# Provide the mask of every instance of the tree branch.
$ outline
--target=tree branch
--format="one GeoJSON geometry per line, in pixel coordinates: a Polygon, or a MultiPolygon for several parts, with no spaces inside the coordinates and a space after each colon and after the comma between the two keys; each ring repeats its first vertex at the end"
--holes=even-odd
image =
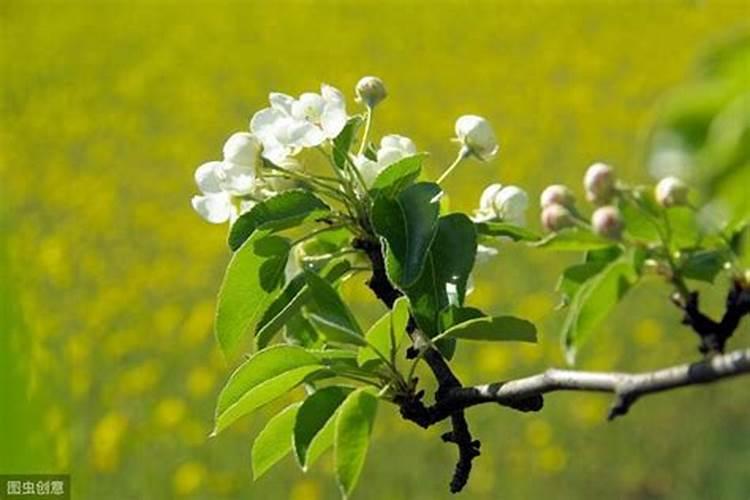
{"type": "Polygon", "coordinates": [[[519,379],[491,384],[451,389],[432,406],[424,409],[426,427],[453,415],[458,410],[485,403],[494,403],[518,409],[519,402],[528,401],[547,393],[558,391],[581,391],[614,393],[615,399],[608,416],[609,421],[625,413],[642,396],[687,386],[706,384],[727,378],[750,373],[750,349],[735,351],[693,363],[680,365],[651,372],[638,373],[596,372],[555,369],[550,369],[542,373],[519,379]]]}

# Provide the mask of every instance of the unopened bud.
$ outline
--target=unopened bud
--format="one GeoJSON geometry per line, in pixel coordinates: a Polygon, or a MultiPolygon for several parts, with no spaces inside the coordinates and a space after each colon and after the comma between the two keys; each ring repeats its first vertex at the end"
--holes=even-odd
{"type": "Polygon", "coordinates": [[[686,205],[688,201],[689,188],[683,181],[673,176],[669,176],[660,180],[655,189],[655,197],[657,201],[661,206],[666,208],[674,206],[679,206],[686,205]]]}
{"type": "Polygon", "coordinates": [[[569,210],[564,206],[555,202],[544,207],[541,216],[541,221],[544,228],[548,231],[555,232],[574,225],[575,221],[573,216],[569,210]]]}
{"type": "Polygon", "coordinates": [[[589,201],[598,205],[602,205],[606,204],[611,200],[615,193],[615,175],[612,167],[603,163],[595,163],[589,167],[584,176],[584,187],[586,192],[586,196],[589,201]]]}
{"type": "Polygon", "coordinates": [[[456,120],[455,127],[456,137],[466,151],[485,161],[492,159],[497,154],[498,148],[497,141],[493,129],[487,120],[482,117],[474,115],[463,115],[456,120]]]}
{"type": "Polygon", "coordinates": [[[575,197],[570,189],[563,185],[558,184],[554,185],[551,185],[544,189],[540,198],[540,204],[543,209],[551,205],[556,204],[568,208],[572,208],[575,203],[575,197]]]}
{"type": "Polygon", "coordinates": [[[611,239],[620,239],[624,225],[622,217],[619,210],[613,206],[604,206],[595,210],[591,220],[593,231],[599,235],[611,239]]]}
{"type": "Polygon", "coordinates": [[[355,88],[356,97],[358,101],[364,103],[367,107],[372,108],[386,98],[387,92],[384,83],[380,78],[372,76],[365,76],[359,80],[355,88]]]}

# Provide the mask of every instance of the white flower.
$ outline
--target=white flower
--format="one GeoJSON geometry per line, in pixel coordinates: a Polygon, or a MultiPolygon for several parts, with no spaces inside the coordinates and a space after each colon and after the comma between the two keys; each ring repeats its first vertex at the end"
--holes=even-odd
{"type": "Polygon", "coordinates": [[[237,213],[236,207],[232,204],[232,196],[221,187],[223,175],[222,171],[223,167],[222,162],[213,161],[200,165],[195,172],[195,180],[202,195],[193,196],[191,203],[196,212],[200,215],[207,221],[214,224],[218,224],[226,222],[236,217],[237,213]]]}
{"type": "Polygon", "coordinates": [[[354,158],[354,164],[360,172],[364,180],[367,187],[371,186],[377,176],[382,170],[404,158],[415,155],[418,152],[416,146],[412,140],[403,136],[393,134],[384,136],[381,140],[380,147],[376,153],[377,159],[376,161],[370,159],[363,155],[360,155],[354,158]]]}
{"type": "Polygon", "coordinates": [[[516,186],[504,186],[496,183],[489,186],[485,189],[480,198],[480,207],[475,213],[475,221],[479,222],[498,219],[518,225],[525,225],[525,212],[528,206],[528,195],[524,190],[516,186]]]}
{"type": "Polygon", "coordinates": [[[487,161],[493,158],[497,154],[498,146],[494,132],[488,121],[480,116],[472,115],[465,115],[458,118],[455,124],[455,132],[458,140],[468,152],[476,156],[483,161],[487,161]]]}
{"type": "Polygon", "coordinates": [[[364,103],[367,107],[372,108],[382,101],[388,95],[384,83],[380,78],[372,76],[365,76],[359,80],[355,88],[356,98],[358,102],[364,103]]]}
{"type": "Polygon", "coordinates": [[[213,161],[202,164],[196,169],[195,176],[196,183],[202,194],[192,197],[192,206],[206,221],[216,224],[234,220],[237,216],[248,210],[255,202],[247,200],[240,200],[239,209],[235,203],[235,197],[240,197],[248,195],[258,195],[260,191],[260,185],[256,177],[256,170],[260,147],[258,140],[251,133],[239,132],[229,137],[223,148],[223,161],[213,161]]]}
{"type": "Polygon", "coordinates": [[[250,128],[263,144],[263,156],[273,163],[278,163],[290,156],[296,155],[301,149],[315,147],[327,140],[337,137],[347,123],[344,95],[340,91],[323,83],[320,94],[305,92],[297,99],[282,93],[271,93],[269,97],[270,107],[258,111],[251,119],[250,128]]]}
{"type": "Polygon", "coordinates": [[[668,176],[660,180],[655,189],[655,197],[657,202],[663,207],[668,207],[684,205],[688,204],[688,198],[689,188],[681,179],[672,176],[668,176]]]}

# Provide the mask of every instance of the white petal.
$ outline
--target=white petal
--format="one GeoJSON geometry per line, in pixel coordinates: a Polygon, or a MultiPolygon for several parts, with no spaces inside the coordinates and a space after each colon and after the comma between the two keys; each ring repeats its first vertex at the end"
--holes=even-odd
{"type": "Polygon", "coordinates": [[[260,150],[260,144],[254,135],[247,132],[238,132],[229,137],[224,146],[223,151],[225,161],[249,166],[253,168],[260,150]]]}
{"type": "Polygon", "coordinates": [[[193,196],[191,203],[196,212],[207,221],[211,223],[218,224],[223,223],[229,220],[235,210],[231,202],[231,197],[226,193],[220,193],[201,196],[193,196]]]}
{"type": "Polygon", "coordinates": [[[254,168],[229,162],[222,163],[222,170],[224,174],[224,178],[221,183],[222,189],[235,196],[241,196],[251,194],[254,190],[256,186],[256,180],[254,168]]]}
{"type": "Polygon", "coordinates": [[[361,174],[367,187],[371,187],[376,177],[382,169],[380,164],[362,155],[361,155],[354,158],[354,163],[361,174]]]}
{"type": "Polygon", "coordinates": [[[264,148],[262,156],[275,165],[283,165],[288,159],[288,158],[293,152],[290,148],[280,144],[277,144],[272,147],[264,148]]]}
{"type": "Polygon", "coordinates": [[[289,127],[288,131],[291,141],[289,143],[303,147],[314,147],[320,145],[326,138],[323,132],[319,127],[307,122],[297,122],[289,127]]]}
{"type": "Polygon", "coordinates": [[[250,200],[241,200],[240,203],[239,211],[239,215],[241,215],[247,212],[253,208],[257,203],[256,201],[250,200]]]}
{"type": "Polygon", "coordinates": [[[285,119],[285,115],[277,109],[269,108],[264,108],[253,115],[250,124],[250,129],[265,145],[266,138],[273,134],[279,120],[285,119]]]}
{"type": "Polygon", "coordinates": [[[346,113],[343,101],[340,105],[331,103],[327,104],[321,117],[320,124],[326,137],[332,139],[338,136],[346,125],[348,119],[346,113]]]}
{"type": "Polygon", "coordinates": [[[326,84],[321,84],[321,95],[324,100],[328,103],[338,102],[345,103],[345,98],[342,92],[337,89],[336,88],[326,84]]]}
{"type": "Polygon", "coordinates": [[[480,206],[480,210],[485,212],[494,210],[494,200],[496,196],[500,191],[504,187],[498,183],[494,183],[485,188],[481,196],[479,206],[480,206]]]}
{"type": "Polygon", "coordinates": [[[280,93],[269,93],[269,101],[272,108],[276,110],[281,112],[286,115],[290,115],[292,111],[292,105],[295,101],[294,98],[286,94],[280,93]]]}
{"type": "Polygon", "coordinates": [[[196,170],[194,175],[196,183],[201,192],[205,194],[218,193],[222,191],[220,185],[222,178],[222,163],[217,161],[212,161],[200,165],[196,170]]]}
{"type": "Polygon", "coordinates": [[[319,122],[321,116],[325,105],[325,101],[320,95],[313,93],[304,93],[292,105],[292,115],[295,119],[302,120],[308,120],[315,123],[319,122]]]}
{"type": "Polygon", "coordinates": [[[388,166],[400,160],[406,156],[404,152],[400,149],[391,147],[381,147],[377,152],[377,159],[379,164],[384,167],[388,166]]]}

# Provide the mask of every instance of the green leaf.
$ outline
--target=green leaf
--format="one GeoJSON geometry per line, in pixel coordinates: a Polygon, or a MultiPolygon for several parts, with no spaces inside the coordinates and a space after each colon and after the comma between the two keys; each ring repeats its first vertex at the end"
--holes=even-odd
{"type": "Polygon", "coordinates": [[[252,446],[251,455],[251,461],[254,481],[258,479],[274,465],[288,454],[292,448],[292,435],[296,417],[302,403],[296,403],[287,407],[268,421],[266,425],[256,438],[252,446]]]}
{"type": "Polygon", "coordinates": [[[420,329],[430,337],[434,337],[440,333],[439,315],[450,303],[447,287],[449,283],[455,287],[458,305],[462,305],[466,291],[466,284],[473,265],[476,252],[476,231],[473,223],[465,214],[451,214],[440,218],[435,239],[430,249],[424,271],[417,282],[404,290],[409,299],[413,315],[420,329]]]}
{"type": "Polygon", "coordinates": [[[428,251],[436,233],[440,207],[436,198],[442,189],[435,183],[417,183],[406,188],[395,198],[380,196],[375,200],[372,211],[372,220],[375,232],[386,240],[386,268],[389,278],[400,287],[408,287],[418,279],[425,264],[428,251]]]}
{"type": "MultiPolygon", "coordinates": [[[[304,274],[300,273],[292,279],[278,295],[265,311],[261,319],[256,326],[256,343],[259,350],[265,348],[273,337],[289,320],[293,316],[299,312],[303,306],[309,302],[310,294],[304,274]]],[[[334,283],[352,268],[349,261],[345,259],[338,259],[329,262],[320,272],[329,283],[334,283]]]]}
{"type": "Polygon", "coordinates": [[[373,349],[377,349],[387,359],[394,354],[406,334],[406,328],[409,316],[408,301],[405,297],[400,297],[394,304],[393,309],[381,317],[368,331],[364,336],[370,345],[360,348],[357,358],[358,364],[362,366],[369,362],[374,362],[378,363],[382,361],[373,349]]]}
{"type": "Polygon", "coordinates": [[[442,335],[449,338],[456,338],[469,340],[486,341],[518,341],[535,343],[537,341],[536,334],[536,328],[532,322],[512,316],[507,316],[483,317],[469,320],[454,326],[445,331],[442,335]]]}
{"type": "Polygon", "coordinates": [[[336,290],[326,280],[311,272],[305,271],[305,277],[314,302],[310,307],[310,318],[316,326],[320,328],[324,334],[330,341],[360,345],[366,345],[362,331],[348,307],[343,301],[336,290]]]}
{"type": "Polygon", "coordinates": [[[504,222],[481,222],[476,224],[477,233],[484,236],[499,237],[501,236],[510,238],[514,241],[526,241],[533,242],[538,241],[542,238],[539,234],[524,227],[504,222]]]}
{"type": "Polygon", "coordinates": [[[297,311],[286,320],[284,334],[284,339],[287,344],[301,346],[309,350],[314,349],[322,349],[325,345],[325,339],[316,329],[309,319],[304,315],[303,311],[297,311]]]}
{"type": "Polygon", "coordinates": [[[693,248],[698,245],[701,237],[699,228],[695,213],[691,208],[678,206],[679,207],[672,207],[666,210],[666,214],[671,228],[671,247],[672,251],[688,248],[693,248]]]}
{"type": "Polygon", "coordinates": [[[350,394],[341,406],[336,420],[334,446],[335,466],[337,480],[344,496],[349,496],[355,488],[364,465],[377,408],[377,398],[367,389],[358,389],[350,394]]]}
{"type": "Polygon", "coordinates": [[[589,337],[614,306],[621,300],[626,293],[637,281],[637,275],[630,256],[624,255],[610,264],[595,276],[584,283],[578,290],[573,298],[563,325],[562,337],[569,361],[573,360],[577,350],[589,337]]]}
{"type": "Polygon", "coordinates": [[[421,173],[421,167],[426,154],[417,154],[402,159],[384,168],[376,177],[370,190],[373,200],[379,196],[394,197],[408,186],[414,183],[421,173]]]}
{"type": "Polygon", "coordinates": [[[235,251],[258,229],[267,229],[277,231],[296,226],[305,221],[321,217],[330,212],[330,207],[309,191],[301,190],[289,190],[276,195],[255,205],[247,212],[238,218],[232,226],[229,234],[228,243],[231,249],[235,251]]]}
{"type": "Polygon", "coordinates": [[[362,122],[362,118],[358,116],[354,116],[350,118],[345,126],[339,134],[333,141],[333,149],[332,154],[334,163],[340,170],[346,170],[347,156],[356,137],[357,131],[362,122]]]}
{"type": "Polygon", "coordinates": [[[613,242],[597,235],[588,230],[580,228],[569,228],[556,233],[553,233],[536,243],[531,244],[536,247],[550,250],[563,251],[582,251],[605,248],[612,246],[613,242]]]}
{"type": "Polygon", "coordinates": [[[594,261],[574,265],[566,268],[561,276],[556,289],[561,293],[563,301],[563,305],[569,304],[571,298],[575,295],[582,285],[602,271],[609,263],[605,261],[594,261]]]}
{"type": "Polygon", "coordinates": [[[299,464],[305,471],[324,450],[332,444],[332,440],[328,441],[325,435],[321,443],[316,443],[314,448],[316,455],[308,462],[308,452],[316,439],[334,415],[336,411],[352,389],[347,387],[335,386],[329,386],[316,391],[305,400],[300,408],[294,428],[293,439],[295,454],[299,464]],[[323,447],[327,441],[327,446],[323,447]]]}
{"type": "Polygon", "coordinates": [[[716,276],[723,270],[725,263],[729,260],[725,252],[716,250],[699,250],[701,251],[690,252],[685,258],[680,267],[680,271],[683,277],[689,279],[713,283],[716,276]]]}
{"type": "Polygon", "coordinates": [[[274,235],[269,235],[267,231],[258,231],[249,238],[232,257],[228,266],[219,292],[215,328],[216,336],[220,347],[226,356],[231,357],[242,347],[246,336],[254,331],[263,314],[283,285],[285,277],[285,270],[291,245],[287,239],[274,235]]]}
{"type": "Polygon", "coordinates": [[[661,240],[660,231],[665,231],[661,222],[661,215],[655,215],[636,201],[638,206],[630,202],[621,203],[620,209],[625,223],[625,231],[633,238],[639,240],[652,242],[661,240]]]}
{"type": "Polygon", "coordinates": [[[231,376],[219,395],[216,411],[214,435],[221,431],[239,418],[250,413],[261,406],[277,398],[295,387],[311,374],[324,368],[317,357],[297,346],[277,345],[255,354],[245,361],[231,376]]]}

